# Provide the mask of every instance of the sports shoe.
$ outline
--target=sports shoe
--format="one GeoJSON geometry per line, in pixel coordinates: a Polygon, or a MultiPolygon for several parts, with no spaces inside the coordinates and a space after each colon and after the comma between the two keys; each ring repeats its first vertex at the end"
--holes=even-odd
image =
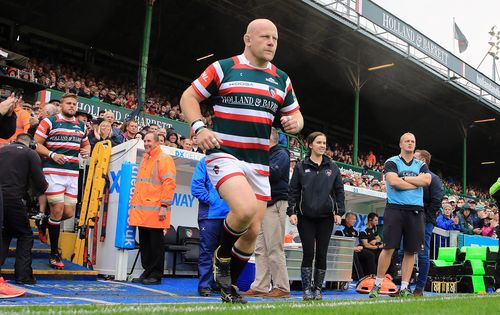
{"type": "Polygon", "coordinates": [[[400,298],[412,297],[413,295],[413,294],[409,288],[404,288],[406,289],[396,291],[396,292],[389,294],[389,296],[394,297],[402,297],[400,298]]]}
{"type": "Polygon", "coordinates": [[[235,285],[231,285],[229,289],[226,289],[221,286],[221,298],[223,303],[244,304],[248,302],[240,295],[239,290],[235,285]]]}
{"type": "Polygon", "coordinates": [[[0,298],[9,298],[18,297],[23,295],[27,292],[25,290],[19,289],[11,286],[7,281],[2,278],[4,277],[0,277],[0,298]]]}
{"type": "Polygon", "coordinates": [[[49,264],[52,268],[57,269],[64,269],[64,264],[59,254],[50,254],[49,257],[49,264]]]}
{"type": "Polygon", "coordinates": [[[371,298],[378,298],[381,287],[379,286],[374,285],[370,292],[369,293],[368,297],[371,298]]]}
{"type": "Polygon", "coordinates": [[[258,291],[250,289],[247,291],[246,291],[239,293],[243,296],[260,297],[266,296],[266,295],[270,293],[266,292],[258,291]]]}
{"type": "Polygon", "coordinates": [[[214,272],[214,279],[221,289],[225,289],[226,292],[230,291],[232,285],[230,268],[231,258],[218,258],[218,253],[220,246],[214,251],[214,264],[213,268],[214,272]]]}
{"type": "Polygon", "coordinates": [[[47,234],[48,216],[42,213],[38,213],[38,214],[32,217],[33,218],[38,230],[38,234],[39,238],[42,243],[47,243],[47,234]]]}

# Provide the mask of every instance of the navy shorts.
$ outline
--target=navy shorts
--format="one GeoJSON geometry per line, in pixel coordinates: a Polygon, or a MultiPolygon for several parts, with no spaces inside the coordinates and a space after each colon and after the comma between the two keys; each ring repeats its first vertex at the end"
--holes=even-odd
{"type": "Polygon", "coordinates": [[[385,209],[383,219],[383,232],[385,248],[390,249],[398,249],[401,243],[401,239],[403,236],[403,251],[415,253],[424,249],[425,229],[425,216],[423,211],[414,211],[402,208],[397,205],[388,204],[385,209]]]}

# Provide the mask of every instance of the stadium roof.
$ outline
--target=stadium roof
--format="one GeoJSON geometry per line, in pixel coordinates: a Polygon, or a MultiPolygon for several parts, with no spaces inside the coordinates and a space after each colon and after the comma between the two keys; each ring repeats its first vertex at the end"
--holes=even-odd
{"type": "MultiPolygon", "coordinates": [[[[329,130],[346,137],[352,135],[354,91],[349,79],[349,72],[357,73],[359,67],[360,80],[367,81],[361,90],[360,109],[360,141],[366,148],[369,143],[375,148],[393,146],[395,154],[399,152],[397,145],[400,135],[407,131],[415,133],[418,147],[428,149],[434,156],[437,167],[460,178],[461,174],[463,137],[460,125],[471,126],[473,121],[488,118],[496,118],[495,122],[474,125],[469,131],[469,181],[486,187],[500,175],[497,158],[500,154],[499,108],[461,88],[432,69],[408,57],[353,23],[347,17],[335,16],[318,8],[313,1],[261,0],[209,0],[205,1],[157,0],[154,7],[149,64],[192,81],[212,61],[241,53],[243,49],[242,37],[248,22],[257,17],[267,17],[277,23],[280,39],[275,64],[290,75],[308,125],[312,129],[329,130]],[[392,67],[376,71],[367,71],[369,67],[393,63],[392,67]],[[497,161],[494,165],[480,165],[481,161],[497,161]],[[195,59],[214,53],[213,57],[199,61],[195,59]]],[[[141,49],[145,8],[145,1],[118,0],[114,1],[83,0],[75,1],[56,1],[0,0],[0,18],[15,22],[22,28],[40,31],[139,61],[141,49]]]]}

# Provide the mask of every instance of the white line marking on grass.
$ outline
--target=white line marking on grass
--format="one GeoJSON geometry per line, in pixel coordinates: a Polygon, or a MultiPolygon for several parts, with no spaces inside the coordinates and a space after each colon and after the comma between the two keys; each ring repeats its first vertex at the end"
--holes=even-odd
{"type": "Polygon", "coordinates": [[[109,283],[110,282],[121,285],[133,287],[144,290],[148,291],[162,294],[167,295],[174,297],[176,297],[179,295],[166,291],[164,291],[151,288],[138,285],[124,282],[113,281],[97,280],[97,281],[101,282],[105,282],[109,283]]]}
{"type": "Polygon", "coordinates": [[[31,289],[25,287],[21,287],[12,285],[12,286],[17,288],[20,289],[26,290],[26,292],[34,295],[43,296],[51,296],[52,294],[39,291],[31,289]]]}
{"type": "MultiPolygon", "coordinates": [[[[100,300],[88,298],[81,297],[77,297],[59,296],[53,296],[53,298],[58,299],[62,299],[79,300],[84,301],[101,304],[109,305],[113,305],[117,304],[117,303],[100,300]]],[[[62,304],[61,306],[63,306],[62,304]]]]}

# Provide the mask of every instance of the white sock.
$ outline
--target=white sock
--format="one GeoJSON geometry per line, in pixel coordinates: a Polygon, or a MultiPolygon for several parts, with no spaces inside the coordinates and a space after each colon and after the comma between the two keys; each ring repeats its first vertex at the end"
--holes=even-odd
{"type": "Polygon", "coordinates": [[[409,282],[405,281],[401,281],[400,291],[401,289],[401,291],[407,289],[409,284],[409,282]]]}
{"type": "Polygon", "coordinates": [[[380,278],[376,277],[375,282],[375,286],[376,286],[380,287],[384,279],[385,278],[380,278]]]}

